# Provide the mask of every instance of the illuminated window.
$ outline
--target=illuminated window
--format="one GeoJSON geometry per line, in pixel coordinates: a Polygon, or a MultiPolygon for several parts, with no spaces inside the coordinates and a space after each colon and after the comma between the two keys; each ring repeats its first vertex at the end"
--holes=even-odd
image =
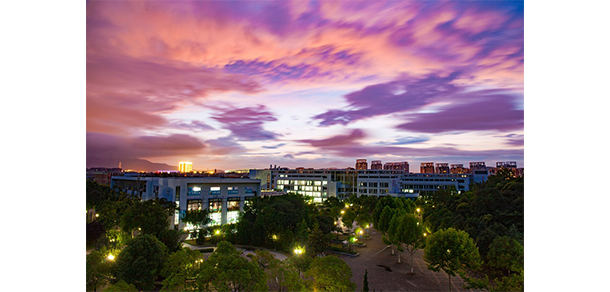
{"type": "Polygon", "coordinates": [[[220,187],[216,186],[217,187],[210,187],[210,195],[220,195],[220,187]]]}
{"type": "Polygon", "coordinates": [[[196,200],[187,200],[187,211],[191,211],[202,210],[202,200],[198,199],[194,199],[196,200]]]}
{"type": "Polygon", "coordinates": [[[228,194],[239,194],[239,188],[237,187],[228,187],[228,194]]]}
{"type": "Polygon", "coordinates": [[[201,186],[197,185],[195,185],[189,184],[187,187],[187,196],[200,196],[201,194],[201,186]]]}

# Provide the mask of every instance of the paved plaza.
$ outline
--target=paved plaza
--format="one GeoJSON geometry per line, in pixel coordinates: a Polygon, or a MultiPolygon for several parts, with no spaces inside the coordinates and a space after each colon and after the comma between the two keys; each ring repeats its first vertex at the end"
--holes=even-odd
{"type": "MultiPolygon", "coordinates": [[[[361,255],[358,257],[340,256],[352,269],[353,275],[352,280],[357,286],[356,291],[362,291],[365,269],[368,270],[369,291],[449,291],[448,275],[443,272],[432,272],[426,268],[426,264],[423,259],[423,250],[419,250],[414,256],[414,275],[409,274],[411,269],[410,258],[410,254],[406,252],[401,253],[401,264],[397,264],[397,255],[391,255],[391,248],[389,248],[382,242],[380,233],[371,228],[370,233],[371,238],[363,240],[368,247],[356,248],[356,251],[361,255]]],[[[459,277],[451,277],[452,286],[450,291],[475,291],[472,289],[464,289],[463,280],[459,277]]]]}

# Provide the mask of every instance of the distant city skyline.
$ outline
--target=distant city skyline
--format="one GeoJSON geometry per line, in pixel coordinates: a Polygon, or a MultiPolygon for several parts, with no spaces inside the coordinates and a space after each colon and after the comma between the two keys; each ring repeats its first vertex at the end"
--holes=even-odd
{"type": "Polygon", "coordinates": [[[239,1],[162,2],[158,1],[87,2],[87,167],[117,167],[120,161],[125,169],[144,164],[151,170],[177,168],[180,161],[192,161],[194,170],[266,168],[269,164],[292,168],[354,167],[356,159],[379,160],[383,163],[408,161],[412,172],[418,172],[422,162],[461,164],[482,161],[493,167],[496,162],[515,161],[519,167],[524,167],[523,150],[524,145],[523,90],[524,49],[523,1],[461,1],[445,2],[423,1],[356,2],[352,1],[239,1]]]}

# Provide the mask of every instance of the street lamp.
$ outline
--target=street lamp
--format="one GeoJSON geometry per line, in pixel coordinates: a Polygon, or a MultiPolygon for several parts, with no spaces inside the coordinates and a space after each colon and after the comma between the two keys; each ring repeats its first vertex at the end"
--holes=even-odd
{"type": "Polygon", "coordinates": [[[113,261],[115,259],[114,255],[111,254],[110,253],[107,257],[108,260],[113,261]]]}
{"type": "Polygon", "coordinates": [[[278,240],[278,236],[274,234],[273,233],[272,237],[274,248],[275,251],[276,249],[276,241],[278,240]]]}
{"type": "Polygon", "coordinates": [[[297,255],[297,256],[303,253],[304,253],[304,248],[300,247],[296,247],[294,250],[295,255],[297,255]]]}

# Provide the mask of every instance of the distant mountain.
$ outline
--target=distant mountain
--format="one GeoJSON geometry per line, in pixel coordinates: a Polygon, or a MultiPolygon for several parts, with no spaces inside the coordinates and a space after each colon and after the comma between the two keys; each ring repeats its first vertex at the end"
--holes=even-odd
{"type": "Polygon", "coordinates": [[[178,166],[173,166],[163,163],[157,163],[151,162],[147,160],[134,158],[124,158],[106,157],[102,158],[89,156],[87,157],[86,166],[87,168],[96,167],[105,167],[114,168],[119,166],[120,161],[122,169],[126,170],[128,169],[142,171],[174,170],[178,170],[178,166]]]}

